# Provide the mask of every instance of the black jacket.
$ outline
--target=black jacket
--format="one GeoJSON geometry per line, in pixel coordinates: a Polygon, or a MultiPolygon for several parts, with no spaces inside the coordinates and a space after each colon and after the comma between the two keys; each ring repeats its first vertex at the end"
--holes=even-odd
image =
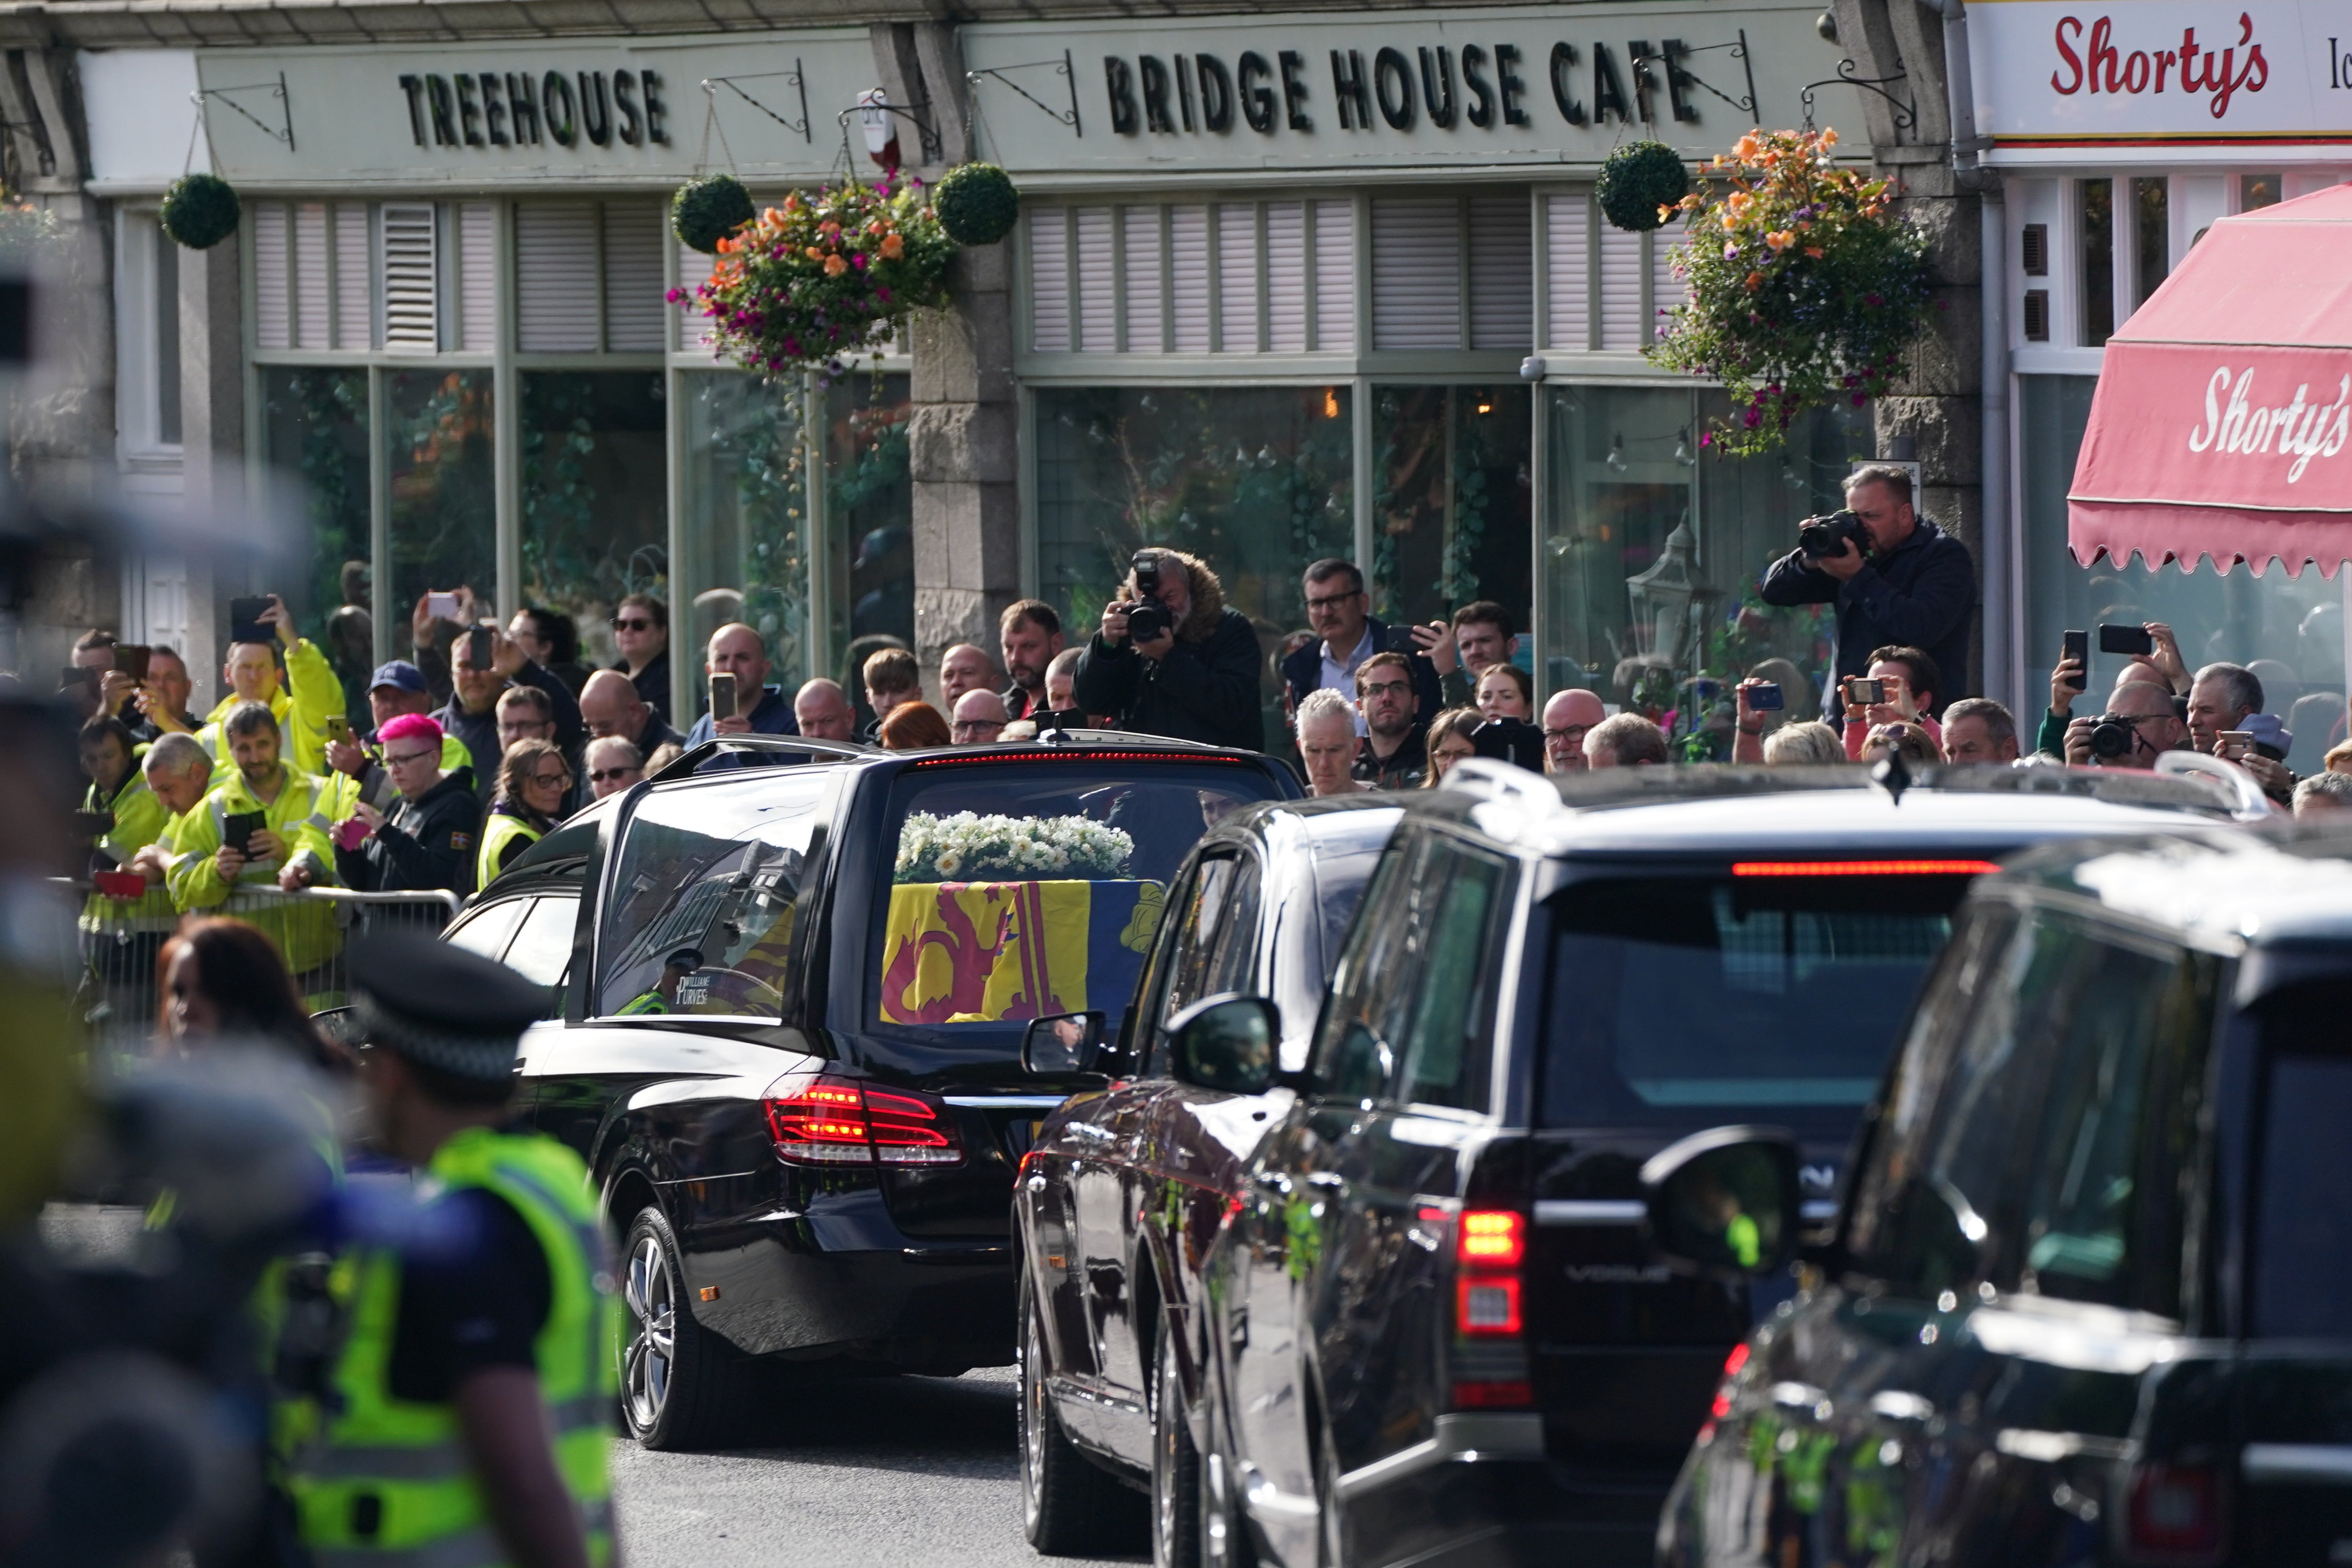
{"type": "MultiPolygon", "coordinates": [[[[1406,652],[1412,660],[1416,702],[1415,722],[1426,726],[1444,708],[1444,688],[1432,661],[1415,648],[1405,627],[1393,629],[1377,618],[1367,617],[1371,650],[1365,655],[1391,650],[1406,652]]],[[[1323,644],[1319,639],[1294,651],[1283,661],[1282,670],[1293,710],[1310,693],[1325,685],[1322,677],[1323,644]]]]}
{"type": "MultiPolygon", "coordinates": [[[[1089,640],[1073,675],[1073,694],[1079,709],[1089,713],[1117,715],[1120,728],[1214,745],[1261,752],[1265,743],[1259,698],[1260,646],[1249,618],[1234,609],[1220,607],[1202,637],[1179,635],[1170,654],[1154,663],[1124,644],[1113,648],[1097,633],[1089,640]]],[[[1202,616],[1189,616],[1183,632],[1190,635],[1202,616]]]]}
{"type": "MultiPolygon", "coordinates": [[[[1870,652],[1884,645],[1919,647],[1936,661],[1943,688],[1934,693],[1936,714],[1968,691],[1969,632],[1979,596],[1974,563],[1965,546],[1924,517],[1891,557],[1868,563],[1844,584],[1815,565],[1799,550],[1771,564],[1759,585],[1762,599],[1777,606],[1834,603],[1837,626],[1836,677],[1866,675],[1870,652]]],[[[1830,691],[1824,716],[1835,720],[1843,710],[1836,689],[1830,691]]]]}
{"type": "Polygon", "coordinates": [[[473,891],[475,866],[483,812],[475,792],[472,770],[456,769],[417,801],[400,800],[373,837],[353,851],[336,847],[337,877],[348,887],[363,891],[449,890],[467,895],[473,891]]]}
{"type": "MultiPolygon", "coordinates": [[[[670,669],[669,653],[667,647],[641,671],[630,678],[641,700],[653,708],[666,724],[671,720],[670,669]]],[[[625,675],[629,672],[626,661],[622,660],[607,668],[625,675]]]]}
{"type": "MultiPolygon", "coordinates": [[[[454,693],[446,705],[431,715],[447,733],[455,734],[467,748],[472,762],[478,796],[486,808],[494,795],[504,749],[499,733],[495,704],[479,715],[467,711],[454,693]]],[[[509,684],[534,688],[548,696],[555,729],[554,742],[568,759],[578,759],[587,737],[576,699],[562,681],[534,662],[526,661],[509,684]]]]}

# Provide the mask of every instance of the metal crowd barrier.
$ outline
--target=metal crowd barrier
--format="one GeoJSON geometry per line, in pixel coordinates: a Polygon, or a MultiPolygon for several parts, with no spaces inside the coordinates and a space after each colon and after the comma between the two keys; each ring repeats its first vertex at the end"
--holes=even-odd
{"type": "Polygon", "coordinates": [[[344,954],[349,942],[372,931],[396,927],[438,935],[463,908],[461,896],[448,891],[366,892],[337,888],[313,888],[290,892],[272,888],[239,888],[219,905],[180,912],[154,913],[148,900],[117,899],[99,894],[88,881],[59,881],[80,903],[78,923],[84,973],[80,991],[82,1016],[103,1037],[126,1041],[148,1034],[158,1018],[161,981],[157,964],[163,943],[184,918],[219,916],[242,920],[264,932],[287,962],[310,1010],[338,1005],[345,1000],[344,954]]]}

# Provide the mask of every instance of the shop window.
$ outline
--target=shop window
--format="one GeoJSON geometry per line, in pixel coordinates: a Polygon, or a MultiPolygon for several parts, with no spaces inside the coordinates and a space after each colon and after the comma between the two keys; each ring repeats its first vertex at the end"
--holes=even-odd
{"type": "MultiPolygon", "coordinates": [[[[2095,377],[2028,375],[2020,378],[2021,489],[2026,592],[2022,686],[2031,696],[2042,690],[2066,630],[2157,621],[2170,626],[2191,668],[2220,660],[2246,665],[2263,681],[2265,711],[2278,715],[2294,735],[2288,764],[2299,773],[2319,772],[2327,748],[2346,736],[2346,646],[2339,589],[2309,566],[2294,577],[2273,563],[2260,578],[2240,566],[2222,575],[2204,563],[2191,570],[2104,558],[2085,566],[2076,563],[2068,546],[2066,501],[2096,382],[2095,377]]],[[[2085,700],[2097,704],[2110,689],[2123,658],[2097,653],[2095,637],[2085,700]]]]}
{"type": "Polygon", "coordinates": [[[439,370],[418,367],[395,370],[385,375],[385,445],[390,498],[391,601],[404,626],[386,629],[389,647],[405,651],[405,617],[424,593],[469,587],[486,600],[496,593],[496,511],[493,473],[493,374],[489,369],[439,370]]]}
{"type": "Polygon", "coordinates": [[[300,631],[326,652],[341,680],[355,721],[366,728],[368,679],[375,664],[373,626],[369,607],[368,568],[371,558],[371,521],[368,373],[362,369],[266,366],[260,372],[264,452],[269,466],[296,487],[308,531],[299,573],[270,585],[283,595],[300,631]]]}
{"type": "MultiPolygon", "coordinates": [[[[702,647],[719,626],[740,621],[755,628],[766,641],[774,681],[792,692],[806,676],[810,577],[809,527],[802,426],[793,398],[782,385],[748,374],[717,372],[685,374],[678,379],[686,401],[685,497],[694,527],[684,531],[678,590],[692,596],[685,615],[672,614],[682,647],[702,647]]],[[[698,672],[692,684],[696,711],[704,706],[703,683],[698,672]]]]}
{"type": "Polygon", "coordinates": [[[1791,717],[1814,717],[1834,647],[1827,606],[1779,611],[1763,605],[1755,586],[1768,565],[1791,549],[1798,521],[1839,503],[1842,478],[1874,449],[1867,410],[1843,410],[1801,421],[1779,454],[1728,459],[1702,439],[1706,426],[1727,407],[1720,393],[1584,384],[1546,389],[1549,478],[1540,558],[1547,614],[1544,688],[1584,687],[1664,721],[1698,754],[1728,754],[1727,683],[1778,660],[1766,676],[1783,684],[1791,717]]]}
{"type": "Polygon", "coordinates": [[[911,480],[909,468],[910,384],[908,375],[858,374],[840,378],[826,391],[824,437],[826,534],[830,552],[834,626],[828,648],[842,650],[834,673],[861,705],[864,692],[856,675],[865,652],[882,645],[866,639],[889,638],[912,647],[914,636],[914,585],[911,480]]]}
{"type": "Polygon", "coordinates": [[[661,224],[658,204],[634,199],[605,201],[573,200],[521,202],[515,205],[517,347],[523,353],[658,352],[664,345],[666,331],[661,224]]]}
{"type": "Polygon", "coordinates": [[[2131,180],[2135,225],[2134,251],[2135,290],[2133,303],[2135,309],[2147,300],[2169,272],[2170,208],[2168,181],[2160,177],[2131,180]]]}
{"type": "Polygon", "coordinates": [[[2088,179],[2078,182],[2082,315],[2081,327],[2083,346],[2103,347],[2113,332],[2116,325],[2114,278],[2115,243],[2114,182],[2108,179],[2088,179]]]}
{"type": "Polygon", "coordinates": [[[669,599],[667,539],[666,447],[663,376],[658,372],[526,372],[519,377],[523,597],[572,615],[581,627],[584,660],[597,667],[616,661],[608,622],[619,599],[635,592],[669,599]]]}
{"type": "Polygon", "coordinates": [[[1029,208],[1026,226],[1031,348],[1037,353],[1228,353],[1344,352],[1354,347],[1353,208],[1349,200],[1278,201],[1029,208]]]}
{"type": "MultiPolygon", "coordinates": [[[[1316,558],[1353,554],[1350,387],[1312,386],[1040,388],[1035,395],[1034,439],[1041,595],[1058,608],[1075,638],[1087,635],[1123,577],[1133,551],[1148,543],[1195,553],[1218,572],[1228,605],[1250,616],[1270,657],[1286,634],[1306,625],[1300,574],[1316,558]]],[[[1269,746],[1284,744],[1278,684],[1271,657],[1260,671],[1269,746]]]]}
{"type": "Polygon", "coordinates": [[[119,391],[117,413],[120,456],[135,488],[146,475],[177,474],[182,437],[182,403],[179,307],[179,247],[163,234],[152,212],[122,214],[119,234],[117,310],[119,391]]]}
{"type": "MultiPolygon", "coordinates": [[[[1517,381],[1496,385],[1374,387],[1374,558],[1370,567],[1377,613],[1390,621],[1429,622],[1476,599],[1499,601],[1524,633],[1531,612],[1532,489],[1530,473],[1531,387],[1517,381]]],[[[1532,641],[1522,644],[1524,657],[1532,668],[1532,641]]]]}
{"type": "Polygon", "coordinates": [[[2280,202],[2283,184],[2282,175],[2277,173],[2242,174],[2239,178],[2239,207],[2241,211],[2252,211],[2280,202]]]}
{"type": "Polygon", "coordinates": [[[263,351],[303,350],[438,352],[445,349],[486,353],[493,350],[498,310],[495,286],[496,205],[488,202],[446,203],[262,202],[251,205],[256,344],[263,351]]]}

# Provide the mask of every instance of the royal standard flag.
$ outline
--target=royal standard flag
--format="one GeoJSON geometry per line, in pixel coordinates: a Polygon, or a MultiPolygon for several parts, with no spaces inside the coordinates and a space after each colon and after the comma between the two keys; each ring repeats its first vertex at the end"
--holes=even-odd
{"type": "Polygon", "coordinates": [[[1150,880],[900,883],[891,889],[885,939],[880,1021],[906,1025],[1014,1021],[1119,1005],[1131,994],[1139,964],[1157,926],[1164,892],[1150,880]]]}

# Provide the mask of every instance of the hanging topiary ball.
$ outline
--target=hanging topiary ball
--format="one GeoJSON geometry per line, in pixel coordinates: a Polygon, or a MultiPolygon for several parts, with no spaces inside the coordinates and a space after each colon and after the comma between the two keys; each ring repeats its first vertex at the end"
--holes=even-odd
{"type": "Polygon", "coordinates": [[[186,174],[169,187],[161,205],[160,223],[164,231],[179,245],[193,249],[208,249],[237,231],[242,210],[238,197],[231,184],[209,173],[186,174]]]}
{"type": "Polygon", "coordinates": [[[1679,154],[1657,141],[1643,141],[1619,146],[1607,156],[1598,176],[1597,194],[1604,216],[1613,226],[1638,233],[1656,229],[1664,222],[1658,209],[1679,202],[1690,191],[1690,174],[1679,154]]]}
{"type": "Polygon", "coordinates": [[[718,242],[754,217],[756,212],[747,189],[730,174],[714,174],[688,182],[677,190],[672,204],[672,228],[677,238],[690,248],[707,254],[715,254],[718,242]]]}
{"type": "Polygon", "coordinates": [[[1011,232],[1017,219],[1019,195],[1011,179],[1000,166],[974,162],[949,170],[933,190],[933,206],[944,231],[963,247],[994,244],[1011,232]]]}

